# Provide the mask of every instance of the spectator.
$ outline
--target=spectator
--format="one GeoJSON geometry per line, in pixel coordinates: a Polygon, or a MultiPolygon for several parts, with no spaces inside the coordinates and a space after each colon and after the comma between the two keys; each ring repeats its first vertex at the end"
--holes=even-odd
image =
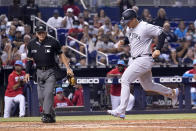
{"type": "MultiPolygon", "coordinates": [[[[183,77],[186,77],[196,79],[196,59],[194,59],[193,62],[193,69],[191,69],[187,71],[183,74],[183,77]]],[[[196,106],[196,85],[194,84],[190,85],[192,86],[191,89],[191,98],[192,104],[194,107],[192,108],[195,108],[196,106]]]]}
{"type": "MultiPolygon", "coordinates": [[[[114,43],[118,42],[119,38],[118,40],[114,35],[113,36],[111,31],[113,30],[110,30],[106,31],[105,35],[109,36],[109,41],[114,43]]],[[[121,36],[120,35],[120,37],[121,37],[121,36]]]]}
{"type": "Polygon", "coordinates": [[[80,62],[75,65],[77,66],[83,67],[87,66],[86,59],[86,57],[81,57],[79,61],[80,62]]]}
{"type": "Polygon", "coordinates": [[[93,24],[94,28],[99,29],[101,25],[100,20],[98,16],[98,14],[95,14],[93,18],[93,24]]]}
{"type": "Polygon", "coordinates": [[[103,35],[102,38],[101,42],[100,39],[97,43],[97,47],[98,51],[100,51],[104,53],[116,53],[116,48],[114,47],[114,43],[109,41],[109,36],[107,35],[103,35]]]}
{"type": "Polygon", "coordinates": [[[17,60],[21,60],[21,55],[18,51],[17,48],[13,48],[12,54],[11,57],[11,62],[8,64],[13,65],[14,65],[14,64],[17,60]]]}
{"type": "MultiPolygon", "coordinates": [[[[24,32],[24,25],[23,21],[19,20],[17,19],[19,18],[13,18],[13,21],[11,21],[11,25],[15,26],[17,31],[20,31],[22,34],[23,36],[24,32]]],[[[11,26],[10,25],[10,27],[11,27],[11,26]]]]}
{"type": "Polygon", "coordinates": [[[136,2],[135,0],[118,0],[117,3],[119,5],[120,11],[120,17],[122,17],[122,12],[125,11],[125,10],[130,8],[131,10],[132,6],[133,6],[137,3],[136,2]]]}
{"type": "Polygon", "coordinates": [[[85,9],[83,12],[84,21],[89,22],[90,18],[90,13],[88,9],[85,9]]]}
{"type": "Polygon", "coordinates": [[[63,90],[60,86],[59,88],[56,88],[56,96],[54,98],[54,108],[63,108],[69,106],[73,106],[72,102],[66,97],[63,95],[63,90]]]}
{"type": "MultiPolygon", "coordinates": [[[[102,39],[98,40],[96,46],[97,50],[103,53],[109,54],[113,53],[117,53],[117,48],[115,48],[114,43],[109,41],[109,36],[108,35],[104,35],[103,34],[102,39]]],[[[105,57],[100,57],[100,61],[105,64],[106,64],[106,60],[105,57]]]]}
{"type": "Polygon", "coordinates": [[[10,22],[11,20],[12,22],[13,18],[18,18],[19,20],[23,20],[24,16],[22,15],[24,14],[22,4],[21,6],[20,0],[13,0],[13,5],[9,6],[8,11],[8,18],[10,22]]]}
{"type": "Polygon", "coordinates": [[[171,64],[174,65],[172,64],[178,65],[179,61],[180,63],[178,56],[177,58],[177,54],[176,51],[171,51],[171,64]]]}
{"type": "Polygon", "coordinates": [[[69,28],[68,35],[76,39],[81,39],[78,37],[80,37],[82,32],[84,32],[80,29],[79,28],[79,22],[80,21],[77,20],[73,21],[73,26],[70,30],[69,28]]]}
{"type": "Polygon", "coordinates": [[[180,42],[180,45],[177,49],[176,47],[177,57],[181,59],[186,55],[184,54],[186,54],[191,43],[189,42],[191,41],[183,41],[185,42],[180,42]]]}
{"type": "Polygon", "coordinates": [[[165,31],[167,36],[166,37],[166,42],[171,42],[169,43],[173,42],[176,42],[177,40],[177,36],[173,33],[175,32],[171,31],[170,27],[170,23],[167,21],[166,21],[163,26],[163,27],[165,31]]]}
{"type": "Polygon", "coordinates": [[[21,53],[27,53],[27,46],[31,39],[32,38],[28,35],[25,35],[23,39],[24,43],[20,46],[19,51],[19,53],[23,54],[21,53]]]}
{"type": "Polygon", "coordinates": [[[9,30],[8,37],[12,44],[13,40],[14,42],[16,30],[16,26],[12,25],[11,25],[9,30]]]}
{"type": "Polygon", "coordinates": [[[6,118],[10,117],[10,115],[12,108],[15,104],[15,103],[19,103],[20,112],[19,115],[20,117],[24,117],[25,115],[25,98],[23,94],[23,90],[25,82],[24,79],[25,73],[26,72],[22,71],[23,65],[22,61],[16,61],[14,67],[15,67],[14,71],[10,74],[8,80],[8,85],[5,94],[5,103],[4,114],[4,118],[6,118]]]}
{"type": "Polygon", "coordinates": [[[19,51],[19,52],[21,55],[21,60],[24,61],[22,62],[26,64],[27,52],[27,46],[31,39],[32,38],[28,35],[25,35],[23,39],[25,39],[23,41],[25,42],[20,46],[19,51]]]}
{"type": "MultiPolygon", "coordinates": [[[[5,38],[4,36],[7,36],[7,34],[6,34],[6,26],[5,25],[0,25],[0,51],[2,51],[4,46],[3,37],[5,38]]],[[[6,38],[7,38],[7,37],[6,38]]]]}
{"type": "Polygon", "coordinates": [[[196,35],[195,28],[193,23],[190,23],[187,30],[186,36],[186,40],[191,42],[191,45],[194,45],[196,42],[196,35]]]}
{"type": "Polygon", "coordinates": [[[27,0],[27,4],[23,6],[25,7],[23,7],[24,9],[24,20],[25,24],[31,25],[32,28],[33,24],[31,20],[31,16],[35,16],[41,18],[41,13],[39,9],[38,5],[35,4],[35,0],[27,0]]]}
{"type": "Polygon", "coordinates": [[[192,64],[194,59],[194,53],[192,48],[189,48],[184,58],[183,59],[183,64],[192,64]]]}
{"type": "Polygon", "coordinates": [[[186,28],[183,20],[182,19],[179,23],[178,28],[176,28],[175,32],[174,32],[176,36],[177,36],[179,41],[184,41],[186,36],[187,30],[187,28],[186,28]]]}
{"type": "Polygon", "coordinates": [[[31,30],[31,26],[27,24],[25,25],[24,26],[24,35],[28,35],[32,38],[31,30]]]}
{"type": "Polygon", "coordinates": [[[5,14],[1,14],[3,15],[0,15],[0,20],[1,24],[0,22],[1,25],[6,25],[8,21],[8,19],[6,15],[5,14]]]}
{"type": "Polygon", "coordinates": [[[118,41],[120,37],[123,37],[124,36],[121,30],[120,30],[118,25],[116,24],[115,23],[112,33],[113,38],[114,36],[115,41],[118,41]]]}
{"type": "MultiPolygon", "coordinates": [[[[112,110],[116,109],[120,104],[120,98],[121,88],[121,84],[111,84],[110,89],[110,93],[112,106],[112,110]]],[[[116,67],[107,73],[107,77],[109,78],[113,78],[118,77],[116,78],[121,78],[122,75],[125,70],[126,70],[125,63],[123,60],[119,60],[117,63],[117,67],[116,67]]],[[[126,109],[126,111],[130,111],[133,107],[135,99],[133,95],[131,93],[130,95],[128,105],[126,109]]]]}
{"type": "Polygon", "coordinates": [[[5,37],[2,39],[6,39],[2,41],[6,42],[4,44],[4,46],[1,57],[3,64],[4,65],[6,65],[10,63],[11,59],[12,48],[11,44],[8,40],[7,36],[3,36],[5,37]]]}
{"type": "Polygon", "coordinates": [[[161,8],[160,8],[157,13],[157,18],[155,18],[154,23],[156,25],[163,27],[164,22],[168,19],[166,17],[166,13],[165,9],[161,8]]]}
{"type": "Polygon", "coordinates": [[[85,21],[84,20],[83,14],[81,13],[80,12],[78,19],[80,24],[79,25],[79,29],[83,29],[85,21]]]}
{"type": "Polygon", "coordinates": [[[63,18],[62,25],[64,27],[67,29],[69,29],[73,28],[73,23],[76,19],[77,20],[79,19],[77,17],[73,15],[73,9],[72,8],[68,8],[67,11],[66,13],[65,11],[65,17],[63,18]]]}
{"type": "Polygon", "coordinates": [[[15,34],[15,38],[13,42],[14,47],[18,48],[18,50],[23,43],[22,31],[18,28],[17,27],[15,34]]]}
{"type": "Polygon", "coordinates": [[[61,28],[62,26],[62,24],[63,18],[59,16],[59,12],[56,8],[53,13],[53,17],[52,17],[48,19],[47,24],[51,25],[53,27],[57,28],[61,28]]]}
{"type": "Polygon", "coordinates": [[[99,29],[97,35],[97,41],[102,41],[102,37],[104,34],[104,29],[100,28],[99,29]]]}
{"type": "Polygon", "coordinates": [[[143,9],[142,15],[141,18],[142,20],[148,22],[148,23],[152,23],[153,22],[152,17],[148,9],[143,9]]]}
{"type": "Polygon", "coordinates": [[[183,21],[180,21],[179,26],[175,31],[176,32],[174,32],[177,37],[178,38],[177,43],[172,43],[170,44],[173,49],[175,49],[171,52],[172,60],[173,60],[177,65],[179,61],[180,62],[182,62],[182,58],[184,58],[186,53],[187,53],[188,49],[191,44],[191,42],[192,41],[188,40],[185,39],[186,35],[187,29],[185,29],[185,26],[183,21]],[[176,57],[176,59],[179,59],[178,62],[176,62],[175,62],[174,57],[176,57]],[[174,56],[172,56],[173,54],[174,56]]]}
{"type": "Polygon", "coordinates": [[[73,100],[72,98],[72,103],[77,106],[84,106],[84,102],[83,91],[82,85],[78,85],[78,83],[75,87],[76,89],[74,93],[73,100]]]}
{"type": "MultiPolygon", "coordinates": [[[[90,45],[89,44],[92,40],[90,35],[89,32],[89,25],[85,25],[83,29],[83,35],[81,39],[81,42],[85,43],[86,45],[90,45]]],[[[80,51],[84,53],[85,53],[85,47],[82,45],[80,45],[80,51]]]]}
{"type": "Polygon", "coordinates": [[[68,12],[67,11],[70,7],[73,11],[73,13],[76,17],[77,16],[80,14],[80,8],[79,10],[78,6],[75,5],[74,0],[68,0],[66,4],[62,6],[64,7],[63,8],[64,12],[68,12]]]}
{"type": "Polygon", "coordinates": [[[99,23],[104,24],[106,17],[107,17],[104,10],[102,8],[99,12],[98,16],[99,18],[99,23]]]}
{"type": "Polygon", "coordinates": [[[112,30],[112,25],[110,19],[107,17],[106,16],[104,23],[105,24],[100,27],[101,28],[104,30],[104,34],[108,31],[112,30]]]}
{"type": "Polygon", "coordinates": [[[169,22],[165,22],[163,26],[164,29],[166,33],[166,36],[165,43],[162,49],[161,50],[162,53],[161,54],[159,58],[162,62],[164,62],[169,63],[170,61],[170,57],[171,57],[174,64],[178,64],[177,60],[176,59],[176,49],[179,45],[180,44],[176,43],[177,39],[176,35],[170,30],[170,24],[169,22]],[[173,53],[171,55],[171,52],[175,52],[173,53]]]}

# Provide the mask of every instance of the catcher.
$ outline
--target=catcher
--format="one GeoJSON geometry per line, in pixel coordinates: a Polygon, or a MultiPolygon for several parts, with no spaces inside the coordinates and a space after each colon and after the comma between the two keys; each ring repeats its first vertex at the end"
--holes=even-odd
{"type": "Polygon", "coordinates": [[[28,45],[27,50],[28,48],[28,55],[27,53],[28,61],[26,67],[26,73],[25,78],[26,82],[28,82],[30,77],[29,73],[33,64],[33,61],[36,65],[37,71],[37,78],[38,88],[37,86],[39,104],[43,107],[43,112],[42,119],[41,119],[43,123],[52,123],[56,122],[55,117],[55,115],[53,107],[54,99],[53,92],[56,82],[56,81],[61,79],[61,77],[66,76],[65,72],[62,76],[62,73],[60,69],[57,65],[58,65],[55,61],[55,57],[57,54],[65,66],[67,70],[67,76],[69,76],[69,80],[73,80],[71,79],[74,75],[72,70],[69,66],[68,60],[61,50],[61,47],[58,41],[51,37],[47,36],[46,27],[43,25],[39,25],[36,29],[36,38],[32,40],[31,41],[28,45]]]}

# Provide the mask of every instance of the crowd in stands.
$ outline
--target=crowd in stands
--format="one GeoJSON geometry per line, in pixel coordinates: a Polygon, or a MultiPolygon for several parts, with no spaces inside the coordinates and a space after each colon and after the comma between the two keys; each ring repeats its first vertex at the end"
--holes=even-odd
{"type": "MultiPolygon", "coordinates": [[[[127,39],[124,37],[121,25],[117,22],[113,23],[103,10],[101,10],[97,13],[91,16],[88,10],[84,10],[84,12],[79,14],[78,16],[74,15],[72,8],[68,8],[66,12],[65,16],[62,21],[63,24],[61,26],[69,29],[68,35],[73,37],[82,42],[88,45],[89,57],[90,64],[96,64],[95,59],[97,54],[100,61],[101,62],[106,64],[106,57],[98,54],[97,52],[101,52],[107,54],[109,59],[112,58],[110,62],[111,64],[115,64],[118,59],[122,59],[127,63],[130,56],[131,56],[129,52],[130,49],[126,42],[123,41],[127,39]],[[117,59],[113,63],[112,62],[113,59],[117,59]],[[67,19],[70,18],[71,20],[67,19]],[[72,24],[68,23],[71,22],[72,24]]],[[[164,28],[167,33],[167,37],[165,43],[161,56],[155,61],[159,63],[162,63],[178,65],[181,64],[192,64],[192,62],[195,57],[196,51],[195,47],[196,37],[195,26],[193,22],[189,22],[182,20],[177,21],[175,27],[168,17],[164,8],[160,8],[157,13],[157,17],[153,18],[148,9],[144,9],[141,16],[138,17],[139,20],[142,20],[152,24],[157,25],[164,28]]],[[[68,45],[74,48],[83,53],[85,53],[85,49],[84,46],[71,40],[70,40],[68,45]]],[[[73,53],[68,53],[68,50],[67,54],[72,54],[72,56],[70,55],[72,65],[77,63],[77,59],[80,60],[80,59],[77,55],[73,55],[73,53]]],[[[156,46],[157,38],[153,38],[152,47],[156,46]]],[[[138,13],[139,8],[135,6],[131,7],[138,13]]],[[[63,50],[67,51],[66,49],[63,50]]]]}
{"type": "MultiPolygon", "coordinates": [[[[79,8],[71,1],[69,4],[63,6],[64,16],[60,16],[58,10],[54,10],[53,15],[47,20],[47,24],[54,27],[58,29],[62,28],[67,30],[67,36],[70,36],[80,41],[86,45],[88,45],[88,54],[86,54],[86,46],[83,45],[71,39],[68,39],[68,45],[82,53],[87,55],[89,64],[93,65],[97,64],[96,61],[96,55],[99,61],[105,64],[107,63],[105,56],[101,55],[97,52],[101,52],[107,55],[110,63],[108,64],[116,64],[118,59],[123,59],[127,63],[130,56],[129,50],[130,50],[129,46],[127,43],[122,30],[122,26],[117,22],[112,22],[105,11],[101,10],[98,12],[91,15],[91,11],[85,9],[82,13],[79,8]]],[[[41,14],[38,6],[34,4],[34,0],[28,0],[26,5],[22,6],[20,3],[20,0],[13,0],[13,5],[9,7],[9,11],[8,15],[2,14],[0,17],[0,44],[1,60],[1,64],[6,65],[13,65],[16,60],[21,60],[25,63],[26,59],[27,49],[27,45],[31,39],[35,37],[32,30],[32,23],[29,16],[34,15],[41,18],[41,14]]],[[[174,27],[167,17],[167,12],[162,8],[160,8],[157,13],[157,17],[153,18],[149,10],[148,9],[144,9],[141,16],[138,17],[138,19],[163,27],[167,31],[167,36],[161,56],[155,61],[159,63],[176,64],[174,65],[183,64],[191,64],[193,60],[196,56],[196,36],[195,27],[194,23],[188,23],[183,20],[178,21],[178,26],[174,27]]],[[[69,49],[65,46],[63,46],[62,49],[66,56],[69,58],[72,65],[83,66],[87,65],[85,57],[82,57],[69,49]]],[[[156,47],[157,39],[155,37],[152,43],[152,48],[156,47]]],[[[139,9],[136,5],[132,7],[137,13],[139,9]]],[[[60,43],[63,45],[65,43],[60,43]]]]}

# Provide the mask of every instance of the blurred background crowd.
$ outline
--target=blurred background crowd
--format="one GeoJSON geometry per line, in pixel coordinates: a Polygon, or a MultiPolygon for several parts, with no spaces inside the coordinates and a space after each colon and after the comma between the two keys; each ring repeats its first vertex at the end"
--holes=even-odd
{"type": "MultiPolygon", "coordinates": [[[[60,44],[62,45],[62,49],[66,56],[70,59],[70,63],[75,66],[98,65],[97,61],[99,61],[103,64],[115,64],[120,59],[125,60],[126,64],[130,56],[130,48],[124,36],[122,27],[119,23],[119,21],[113,21],[108,17],[106,12],[102,9],[98,12],[92,12],[85,8],[82,12],[79,7],[75,4],[74,0],[68,0],[67,3],[62,6],[64,11],[64,16],[60,16],[59,10],[54,9],[53,13],[50,18],[45,22],[58,30],[63,30],[65,36],[64,40],[60,40],[60,44]],[[88,58],[78,54],[66,46],[68,46],[87,56],[88,58]],[[70,36],[81,42],[77,42],[72,39],[66,39],[66,36],[70,36]],[[65,46],[65,39],[67,40],[67,44],[65,46]]],[[[31,20],[31,16],[35,16],[41,19],[44,14],[40,13],[39,7],[34,0],[27,0],[27,3],[23,6],[19,0],[13,0],[13,4],[8,9],[8,15],[1,14],[0,19],[0,61],[1,65],[13,65],[16,60],[22,60],[25,64],[27,51],[27,45],[31,39],[35,37],[33,30],[33,23],[31,20]]],[[[157,16],[153,18],[150,11],[144,8],[142,11],[142,15],[139,15],[138,19],[163,27],[167,31],[167,36],[164,47],[161,52],[162,52],[161,56],[156,60],[157,64],[169,64],[173,65],[188,64],[192,64],[192,63],[196,56],[196,34],[194,21],[188,21],[181,19],[175,22],[171,22],[167,15],[168,12],[163,8],[159,8],[157,12],[157,16]]],[[[133,8],[137,13],[140,9],[134,0],[127,4],[127,8],[133,8]]],[[[120,12],[124,11],[124,6],[121,0],[116,3],[120,8],[120,12]]],[[[152,45],[152,50],[156,46],[157,38],[154,38],[152,45]]]]}

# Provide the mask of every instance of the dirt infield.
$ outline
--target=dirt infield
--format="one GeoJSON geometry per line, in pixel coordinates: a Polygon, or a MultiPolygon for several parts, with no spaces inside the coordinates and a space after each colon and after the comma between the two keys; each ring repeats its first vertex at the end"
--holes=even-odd
{"type": "Polygon", "coordinates": [[[116,131],[120,130],[127,131],[196,131],[196,120],[190,119],[186,119],[188,120],[124,120],[98,121],[57,121],[56,123],[52,124],[44,124],[40,122],[1,122],[0,125],[0,131],[116,131]]]}

